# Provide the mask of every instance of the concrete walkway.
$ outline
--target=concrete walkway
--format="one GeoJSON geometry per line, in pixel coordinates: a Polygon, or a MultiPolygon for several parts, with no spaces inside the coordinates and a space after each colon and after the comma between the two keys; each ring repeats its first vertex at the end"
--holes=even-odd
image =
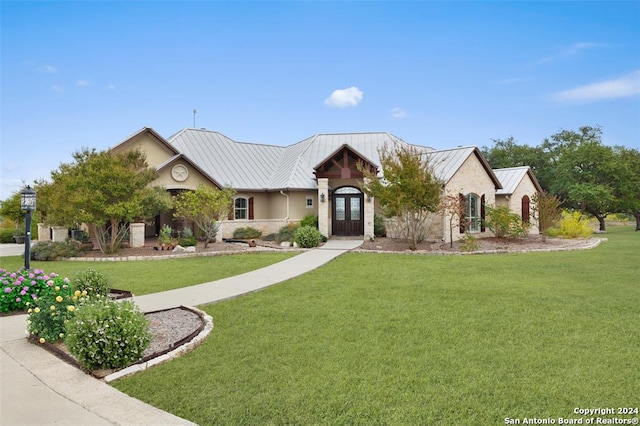
{"type": "MultiPolygon", "coordinates": [[[[192,423],[139,401],[86,374],[26,340],[26,315],[0,317],[0,425],[81,425],[85,426],[102,425],[187,425],[192,423]]],[[[135,301],[144,312],[180,306],[194,306],[219,301],[262,289],[305,273],[324,264],[361,244],[362,240],[330,240],[323,247],[308,251],[279,263],[234,277],[182,289],[135,297],[135,301]]],[[[18,255],[23,252],[15,245],[1,245],[0,256],[18,255]]]]}

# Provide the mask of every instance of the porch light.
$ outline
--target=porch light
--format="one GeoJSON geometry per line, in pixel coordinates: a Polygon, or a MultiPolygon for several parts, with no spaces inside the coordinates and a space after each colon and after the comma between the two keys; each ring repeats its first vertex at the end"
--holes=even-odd
{"type": "Polygon", "coordinates": [[[325,202],[325,199],[326,197],[324,192],[323,191],[320,195],[320,202],[323,203],[325,202]]]}
{"type": "Polygon", "coordinates": [[[36,192],[28,185],[21,193],[21,209],[26,212],[25,223],[25,241],[24,266],[26,270],[30,269],[30,257],[31,235],[31,212],[36,210],[36,192]]]}

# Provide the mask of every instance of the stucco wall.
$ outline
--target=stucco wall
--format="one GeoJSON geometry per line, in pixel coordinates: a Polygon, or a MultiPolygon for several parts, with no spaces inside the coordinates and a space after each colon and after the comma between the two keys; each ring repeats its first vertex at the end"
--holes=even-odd
{"type": "Polygon", "coordinates": [[[196,190],[200,184],[204,184],[212,186],[214,185],[196,169],[186,162],[178,161],[164,168],[163,168],[158,177],[154,182],[153,185],[159,186],[163,186],[167,189],[179,189],[196,190]],[[188,172],[186,180],[182,181],[175,180],[172,174],[172,169],[177,166],[182,166],[186,168],[188,172]]]}
{"type": "Polygon", "coordinates": [[[154,137],[148,133],[142,133],[118,147],[113,149],[114,152],[119,151],[126,151],[134,149],[138,149],[146,154],[147,163],[150,167],[154,168],[158,165],[174,155],[174,154],[168,147],[161,143],[154,137]]]}
{"type": "Polygon", "coordinates": [[[529,214],[531,226],[529,229],[529,234],[536,235],[539,233],[538,223],[533,216],[533,198],[537,191],[528,173],[521,181],[510,198],[510,203],[509,208],[514,212],[518,214],[522,217],[522,199],[525,194],[530,198],[530,209],[529,214]]]}

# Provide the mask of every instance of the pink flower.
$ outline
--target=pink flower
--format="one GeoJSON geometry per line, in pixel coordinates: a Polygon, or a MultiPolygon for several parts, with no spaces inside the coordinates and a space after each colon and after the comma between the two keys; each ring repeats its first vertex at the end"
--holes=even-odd
{"type": "Polygon", "coordinates": [[[24,291],[23,289],[20,293],[20,295],[24,296],[26,293],[25,289],[24,291]]]}
{"type": "Polygon", "coordinates": [[[21,302],[21,298],[17,297],[19,298],[16,298],[16,302],[21,302]]]}
{"type": "Polygon", "coordinates": [[[11,293],[12,289],[13,288],[7,287],[4,289],[5,294],[6,293],[11,293]]]}

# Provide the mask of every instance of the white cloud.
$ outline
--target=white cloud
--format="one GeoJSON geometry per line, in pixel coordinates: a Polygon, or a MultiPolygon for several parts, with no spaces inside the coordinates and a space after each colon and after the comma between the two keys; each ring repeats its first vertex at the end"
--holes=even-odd
{"type": "Polygon", "coordinates": [[[84,87],[89,86],[89,84],[88,80],[77,80],[76,83],[79,86],[84,87]]]}
{"type": "Polygon", "coordinates": [[[363,98],[363,92],[356,87],[354,86],[344,89],[334,90],[330,96],[324,100],[324,104],[330,107],[335,108],[341,108],[352,107],[356,106],[360,103],[363,98]]]}
{"type": "Polygon", "coordinates": [[[51,90],[58,93],[64,93],[65,91],[63,86],[57,85],[55,85],[51,87],[51,90]]]}
{"type": "Polygon", "coordinates": [[[585,50],[602,47],[606,47],[606,44],[591,42],[579,42],[575,43],[568,47],[560,49],[557,53],[540,59],[535,62],[537,63],[545,63],[568,57],[574,56],[585,50]]]}
{"type": "Polygon", "coordinates": [[[621,98],[635,96],[640,94],[640,69],[629,74],[613,79],[589,84],[572,89],[555,93],[550,96],[551,99],[559,102],[580,103],[591,102],[601,100],[621,98]]]}
{"type": "Polygon", "coordinates": [[[393,118],[406,118],[407,116],[406,112],[401,108],[399,107],[395,107],[390,111],[393,118]]]}
{"type": "Polygon", "coordinates": [[[55,67],[51,65],[45,65],[39,69],[42,70],[40,71],[47,73],[57,73],[58,69],[55,67]]]}

